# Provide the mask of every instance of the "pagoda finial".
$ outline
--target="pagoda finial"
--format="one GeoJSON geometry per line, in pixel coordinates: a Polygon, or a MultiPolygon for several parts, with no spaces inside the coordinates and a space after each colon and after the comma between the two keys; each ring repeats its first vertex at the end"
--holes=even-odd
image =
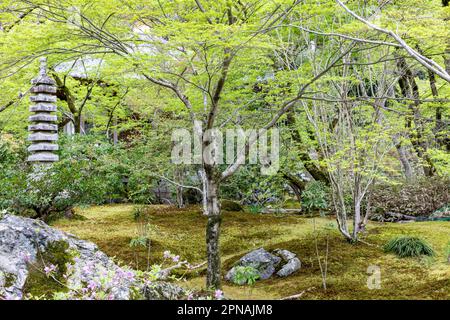
{"type": "Polygon", "coordinates": [[[46,57],[42,57],[41,59],[40,57],[40,70],[39,74],[40,76],[44,76],[47,75],[47,59],[46,57]]]}

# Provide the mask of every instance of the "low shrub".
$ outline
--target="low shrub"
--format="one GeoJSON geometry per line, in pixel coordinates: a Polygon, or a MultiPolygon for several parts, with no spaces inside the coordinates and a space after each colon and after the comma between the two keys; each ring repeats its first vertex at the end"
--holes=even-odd
{"type": "Polygon", "coordinates": [[[450,179],[435,177],[421,179],[416,181],[399,185],[380,185],[372,190],[371,195],[371,206],[375,212],[382,213],[389,211],[399,213],[416,216],[427,216],[450,202],[450,179]]]}
{"type": "Polygon", "coordinates": [[[325,210],[329,208],[329,202],[330,194],[329,189],[323,182],[319,181],[312,181],[307,184],[305,189],[302,194],[302,206],[306,211],[310,212],[314,210],[325,210]]]}
{"type": "Polygon", "coordinates": [[[243,211],[243,208],[241,204],[235,201],[229,200],[223,199],[225,200],[221,200],[221,209],[225,211],[237,212],[242,211],[243,211]]]}
{"type": "Polygon", "coordinates": [[[384,247],[385,252],[393,253],[400,257],[419,257],[423,255],[430,256],[434,256],[434,251],[428,243],[421,239],[416,237],[406,236],[399,236],[389,241],[384,247]]]}

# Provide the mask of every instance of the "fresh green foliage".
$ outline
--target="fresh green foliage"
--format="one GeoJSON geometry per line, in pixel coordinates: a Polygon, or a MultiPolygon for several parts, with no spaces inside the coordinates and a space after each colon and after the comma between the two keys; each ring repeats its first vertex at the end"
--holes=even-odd
{"type": "Polygon", "coordinates": [[[305,189],[302,194],[302,207],[306,209],[309,213],[310,211],[317,210],[321,211],[329,208],[329,200],[330,196],[328,187],[324,183],[320,181],[315,181],[308,183],[305,189]]]}
{"type": "Polygon", "coordinates": [[[250,285],[252,285],[260,278],[258,270],[255,267],[251,266],[236,266],[235,268],[235,272],[232,279],[233,283],[241,285],[245,284],[250,285]]]}
{"type": "Polygon", "coordinates": [[[419,257],[423,255],[429,256],[433,256],[435,254],[433,249],[428,243],[421,239],[417,237],[405,236],[399,236],[389,241],[384,247],[385,252],[395,253],[398,256],[402,258],[407,257],[419,257]]]}
{"type": "Polygon", "coordinates": [[[2,172],[0,182],[4,187],[2,191],[6,200],[0,204],[4,208],[8,208],[17,213],[37,217],[47,218],[51,215],[62,213],[69,213],[75,205],[86,205],[96,203],[103,203],[109,199],[114,198],[122,192],[120,171],[109,165],[108,158],[113,156],[113,150],[109,144],[94,136],[76,136],[71,138],[63,137],[60,142],[60,160],[52,165],[35,167],[28,164],[22,158],[10,163],[6,172],[2,172]]]}

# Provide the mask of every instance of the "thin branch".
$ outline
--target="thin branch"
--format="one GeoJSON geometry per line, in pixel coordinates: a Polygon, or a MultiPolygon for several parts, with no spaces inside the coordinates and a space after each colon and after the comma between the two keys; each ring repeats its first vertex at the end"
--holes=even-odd
{"type": "Polygon", "coordinates": [[[422,55],[414,49],[409,46],[399,35],[394,32],[390,30],[385,29],[374,24],[365,19],[358,15],[347,7],[341,0],[335,0],[345,11],[351,15],[356,19],[371,28],[377,31],[388,35],[395,39],[399,43],[402,48],[408,52],[408,54],[416,60],[426,68],[439,76],[446,81],[450,83],[450,74],[442,67],[433,60],[426,57],[422,55]]]}

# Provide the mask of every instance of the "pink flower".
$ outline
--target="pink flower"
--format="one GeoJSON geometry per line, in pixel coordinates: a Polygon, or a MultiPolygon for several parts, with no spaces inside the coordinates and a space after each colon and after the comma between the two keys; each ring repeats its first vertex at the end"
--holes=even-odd
{"type": "Polygon", "coordinates": [[[48,276],[52,273],[57,269],[57,266],[56,266],[52,264],[49,264],[51,265],[45,267],[44,270],[45,274],[48,276]]]}
{"type": "Polygon", "coordinates": [[[98,286],[96,282],[92,280],[91,279],[88,283],[88,284],[87,288],[91,290],[92,291],[94,291],[98,286]]]}
{"type": "Polygon", "coordinates": [[[180,260],[180,256],[178,255],[173,257],[172,258],[173,262],[175,262],[175,263],[179,261],[180,260]]]}
{"type": "Polygon", "coordinates": [[[219,299],[223,298],[223,291],[219,289],[215,291],[215,298],[219,300],[219,299]]]}
{"type": "Polygon", "coordinates": [[[170,251],[164,251],[163,256],[165,259],[168,259],[172,257],[172,255],[170,251]]]}
{"type": "Polygon", "coordinates": [[[132,271],[128,271],[125,273],[125,277],[130,281],[133,281],[134,279],[134,273],[132,271]]]}
{"type": "Polygon", "coordinates": [[[21,252],[21,257],[24,262],[26,263],[30,262],[31,258],[31,254],[28,252],[23,252],[22,254],[21,252]]]}
{"type": "Polygon", "coordinates": [[[194,298],[193,294],[192,293],[188,295],[187,300],[193,300],[194,298]]]}

